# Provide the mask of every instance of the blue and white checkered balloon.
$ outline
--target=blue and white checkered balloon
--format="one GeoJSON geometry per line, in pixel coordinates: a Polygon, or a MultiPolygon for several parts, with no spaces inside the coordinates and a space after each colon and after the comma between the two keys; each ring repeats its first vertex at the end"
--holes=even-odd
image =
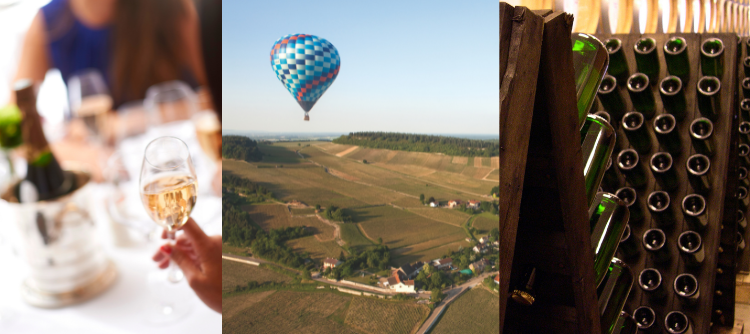
{"type": "Polygon", "coordinates": [[[270,56],[271,65],[278,78],[297,101],[305,112],[305,120],[309,120],[308,113],[317,101],[330,86],[337,77],[340,66],[340,59],[337,49],[328,41],[312,35],[296,34],[282,37],[274,43],[270,56]]]}

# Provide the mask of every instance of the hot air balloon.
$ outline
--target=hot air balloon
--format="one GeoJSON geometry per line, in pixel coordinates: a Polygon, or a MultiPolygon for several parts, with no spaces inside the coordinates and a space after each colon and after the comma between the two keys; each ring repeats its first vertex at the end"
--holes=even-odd
{"type": "Polygon", "coordinates": [[[309,121],[309,111],[323,94],[330,86],[336,78],[340,67],[340,58],[337,50],[329,41],[312,35],[298,34],[284,36],[275,42],[271,51],[270,58],[272,68],[281,82],[297,101],[305,112],[305,121],[309,121]]]}

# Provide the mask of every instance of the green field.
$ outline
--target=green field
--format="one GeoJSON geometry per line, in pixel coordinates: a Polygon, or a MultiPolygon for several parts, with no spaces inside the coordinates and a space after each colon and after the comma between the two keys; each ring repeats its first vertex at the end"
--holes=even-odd
{"type": "Polygon", "coordinates": [[[370,333],[409,334],[416,331],[429,314],[429,310],[426,306],[417,304],[412,302],[387,302],[379,300],[367,298],[356,298],[355,296],[350,305],[345,324],[350,326],[364,333],[370,333]]]}
{"type": "Polygon", "coordinates": [[[429,314],[427,307],[410,302],[402,302],[388,301],[329,292],[325,290],[313,292],[289,291],[269,291],[228,296],[223,301],[222,333],[311,333],[318,334],[341,333],[380,334],[384,333],[405,334],[414,333],[429,314]]]}
{"type": "Polygon", "coordinates": [[[482,287],[478,286],[466,292],[450,304],[433,329],[429,334],[463,334],[486,333],[499,333],[499,296],[482,287]]]}
{"type": "Polygon", "coordinates": [[[246,286],[249,281],[255,281],[261,284],[272,282],[288,282],[292,281],[291,277],[260,267],[244,263],[223,259],[222,260],[222,291],[230,291],[234,289],[236,285],[246,286]]]}
{"type": "Polygon", "coordinates": [[[275,144],[271,145],[263,143],[259,143],[258,146],[259,150],[263,153],[262,162],[271,163],[298,163],[303,161],[300,156],[293,151],[301,148],[296,146],[296,142],[294,145],[285,145],[275,144]]]}
{"type": "MultiPolygon", "coordinates": [[[[419,201],[420,194],[443,201],[458,199],[465,201],[471,199],[487,200],[485,196],[496,183],[481,180],[490,170],[486,165],[492,159],[480,159],[414,152],[403,152],[372,149],[322,142],[304,142],[298,147],[295,142],[284,142],[271,145],[262,144],[261,150],[274,150],[271,156],[295,158],[298,149],[308,160],[298,164],[285,164],[283,168],[255,168],[261,164],[224,160],[223,169],[255,182],[272,191],[275,197],[284,202],[298,200],[313,208],[317,203],[324,207],[332,205],[345,209],[345,213],[352,216],[354,223],[341,224],[341,239],[347,247],[360,251],[375,246],[379,237],[393,251],[392,264],[397,265],[418,260],[433,260],[460,246],[467,247],[463,226],[470,216],[457,210],[428,208],[419,201]],[[368,159],[367,165],[360,159],[368,159]]],[[[310,226],[319,232],[315,237],[289,241],[289,245],[299,252],[309,252],[313,259],[321,259],[328,256],[338,256],[342,248],[333,239],[333,228],[312,217],[303,217],[314,213],[309,209],[292,209],[291,213],[282,205],[253,206],[244,207],[256,223],[266,229],[290,226],[310,226]]]]}
{"type": "Polygon", "coordinates": [[[497,215],[493,215],[488,213],[484,213],[481,215],[476,217],[471,225],[476,228],[479,234],[487,234],[494,228],[499,228],[499,218],[497,215]]]}

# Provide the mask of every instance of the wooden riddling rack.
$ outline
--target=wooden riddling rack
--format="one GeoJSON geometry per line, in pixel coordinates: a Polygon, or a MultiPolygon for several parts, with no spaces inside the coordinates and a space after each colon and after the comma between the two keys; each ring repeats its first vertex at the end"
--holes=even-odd
{"type": "MultiPolygon", "coordinates": [[[[651,306],[656,313],[658,326],[664,330],[664,318],[670,311],[682,311],[691,318],[695,333],[707,333],[713,328],[731,326],[734,320],[734,290],[736,235],[736,192],[738,180],[737,167],[737,103],[738,36],[733,34],[617,34],[613,35],[596,35],[603,43],[610,38],[620,38],[627,61],[630,75],[638,72],[635,61],[634,48],[636,41],[642,37],[650,37],[656,41],[660,72],[657,80],[649,85],[656,104],[656,116],[665,112],[659,91],[659,82],[668,75],[663,49],[665,42],[672,36],[683,37],[687,42],[690,71],[690,79],[682,84],[687,102],[686,117],[677,123],[682,149],[680,156],[673,156],[673,164],[679,180],[679,187],[669,193],[676,224],[670,228],[662,228],[666,235],[671,258],[668,262],[660,264],[654,262],[651,255],[643,248],[642,239],[645,231],[652,228],[660,228],[652,218],[646,202],[650,193],[662,188],[656,183],[648,163],[654,153],[667,151],[659,143],[654,133],[653,118],[643,122],[651,138],[652,146],[650,152],[639,157],[648,178],[646,186],[637,190],[637,204],[645,215],[642,221],[629,223],[632,235],[636,236],[640,247],[638,256],[630,259],[622,258],[619,249],[617,255],[632,268],[636,281],[631,291],[625,310],[631,314],[639,306],[651,306]],[[710,160],[710,179],[711,189],[705,197],[709,224],[705,231],[700,232],[706,256],[703,264],[698,268],[686,268],[677,246],[678,235],[690,229],[684,220],[681,204],[686,195],[696,193],[688,182],[686,164],[688,157],[697,153],[693,147],[689,133],[691,121],[701,116],[697,106],[697,82],[702,76],[700,68],[700,46],[703,41],[711,37],[721,39],[724,44],[724,71],[721,80],[721,110],[714,124],[713,137],[716,153],[710,160]],[[656,268],[661,272],[667,296],[664,301],[651,303],[648,297],[638,285],[638,276],[644,268],[656,268]],[[685,307],[674,292],[673,285],[675,277],[683,273],[691,273],[699,280],[700,296],[697,306],[685,307]],[[721,268],[723,273],[717,275],[717,268],[721,268]],[[717,295],[716,290],[721,290],[721,296],[717,295]],[[720,246],[724,251],[719,254],[720,246]]],[[[630,186],[616,167],[618,148],[631,147],[622,128],[620,119],[611,121],[617,130],[617,145],[613,154],[612,166],[617,172],[619,187],[630,186]]],[[[625,112],[634,111],[626,85],[618,84],[619,93],[627,105],[625,112]]],[[[618,189],[603,186],[604,191],[615,193],[618,189]]],[[[598,100],[592,112],[603,109],[598,100]]]]}
{"type": "Polygon", "coordinates": [[[562,12],[532,11],[524,7],[514,7],[500,2],[500,171],[500,318],[500,333],[600,333],[600,325],[594,278],[590,232],[586,223],[588,207],[584,191],[583,164],[581,153],[572,56],[571,33],[573,16],[562,12]],[[536,302],[531,307],[524,307],[508,300],[508,291],[528,264],[537,267],[536,302]]]}
{"type": "MultiPolygon", "coordinates": [[[[750,56],[747,49],[750,48],[750,38],[742,38],[738,51],[741,53],[740,61],[740,65],[738,65],[738,81],[739,90],[738,88],[739,100],[741,101],[746,98],[750,98],[750,94],[747,95],[743,94],[741,83],[746,77],[743,64],[744,58],[750,56]]],[[[742,274],[750,274],[750,247],[738,255],[738,272],[742,274]]],[[[750,228],[746,228],[745,230],[739,229],[743,236],[746,243],[750,242],[750,228]]],[[[750,117],[740,112],[739,122],[750,122],[750,117]]],[[[750,221],[750,217],[748,217],[749,210],[743,210],[746,221],[750,221]]],[[[750,142],[741,140],[740,142],[750,145],[750,142]]],[[[746,168],[750,168],[750,166],[742,165],[746,168]]],[[[739,106],[737,110],[742,110],[739,106]]]]}

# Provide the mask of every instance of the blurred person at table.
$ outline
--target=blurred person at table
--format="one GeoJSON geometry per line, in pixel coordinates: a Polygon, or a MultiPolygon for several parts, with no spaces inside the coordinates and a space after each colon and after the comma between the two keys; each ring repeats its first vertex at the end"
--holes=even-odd
{"type": "MultiPolygon", "coordinates": [[[[112,96],[114,109],[127,102],[143,99],[148,88],[159,83],[180,79],[194,88],[205,85],[206,79],[201,55],[199,20],[192,0],[53,0],[38,11],[24,39],[16,78],[27,78],[40,83],[50,68],[58,68],[66,84],[74,76],[84,70],[93,69],[101,73],[112,96]]],[[[52,144],[53,151],[61,160],[83,163],[89,166],[95,180],[103,180],[100,164],[110,153],[108,148],[94,148],[84,140],[88,133],[80,122],[72,122],[66,138],[52,144]]],[[[115,129],[126,126],[128,122],[118,122],[117,117],[106,117],[107,121],[104,141],[112,143],[115,129]]]]}
{"type": "Polygon", "coordinates": [[[143,99],[148,88],[159,83],[175,80],[185,81],[195,88],[206,83],[200,48],[199,24],[197,12],[191,0],[54,0],[42,7],[34,19],[25,38],[16,78],[29,78],[35,81],[42,81],[50,68],[58,68],[66,84],[77,72],[93,68],[103,75],[113,97],[115,109],[125,102],[143,99]]]}

